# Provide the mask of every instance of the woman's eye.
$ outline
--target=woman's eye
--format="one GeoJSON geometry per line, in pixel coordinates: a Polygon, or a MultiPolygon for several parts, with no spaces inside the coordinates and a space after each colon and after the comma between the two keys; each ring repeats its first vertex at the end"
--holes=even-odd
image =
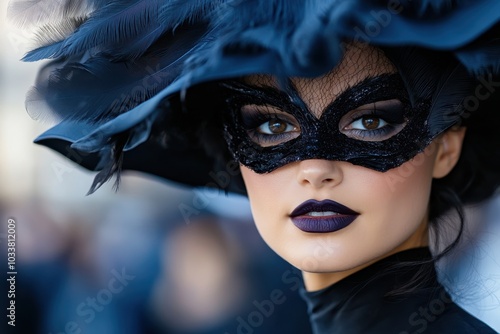
{"type": "Polygon", "coordinates": [[[257,131],[263,134],[269,135],[286,133],[287,132],[297,131],[297,128],[293,125],[288,123],[288,122],[275,118],[263,123],[257,127],[257,131]]]}
{"type": "Polygon", "coordinates": [[[251,140],[258,145],[262,147],[267,147],[279,145],[294,139],[300,136],[301,131],[299,123],[293,115],[274,106],[270,105],[243,105],[240,112],[242,129],[244,129],[251,140]]]}
{"type": "Polygon", "coordinates": [[[345,128],[346,130],[350,129],[363,130],[376,130],[382,128],[388,124],[386,121],[381,118],[367,115],[360,118],[354,121],[349,125],[345,128]]]}
{"type": "Polygon", "coordinates": [[[364,105],[345,114],[339,121],[339,131],[343,134],[350,138],[363,141],[383,141],[388,139],[400,132],[405,126],[408,121],[405,116],[405,108],[402,101],[395,99],[376,102],[364,105]]]}

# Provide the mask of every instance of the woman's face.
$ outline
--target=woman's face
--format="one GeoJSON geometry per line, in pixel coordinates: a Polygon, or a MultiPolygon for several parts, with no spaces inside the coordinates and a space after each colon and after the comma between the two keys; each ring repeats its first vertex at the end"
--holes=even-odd
{"type": "MultiPolygon", "coordinates": [[[[286,260],[306,273],[329,273],[330,277],[324,285],[331,283],[383,257],[400,250],[427,245],[427,213],[432,176],[440,176],[449,169],[437,165],[451,162],[442,157],[443,145],[435,141],[415,157],[398,167],[382,172],[341,161],[309,159],[292,162],[266,173],[257,173],[241,164],[241,171],[250,200],[253,214],[259,232],[270,247],[286,260]],[[336,206],[303,206],[297,211],[298,206],[309,200],[321,201],[332,200],[347,208],[336,210],[336,206]]],[[[368,78],[396,72],[395,68],[378,50],[366,47],[348,48],[344,61],[334,71],[323,77],[312,79],[292,79],[296,91],[315,117],[320,118],[325,108],[347,89],[368,78]]],[[[340,126],[343,133],[349,136],[357,136],[359,140],[382,140],[392,132],[397,133],[405,124],[395,124],[387,131],[388,121],[362,111],[363,118],[353,118],[340,126]],[[373,132],[385,128],[386,132],[373,132]]],[[[286,116],[271,119],[252,131],[254,139],[259,142],[259,136],[283,134],[292,138],[300,134],[300,126],[286,116]]],[[[247,79],[248,84],[256,86],[277,86],[273,77],[254,76],[247,79]]],[[[358,108],[353,115],[359,115],[359,110],[376,109],[384,110],[384,106],[397,105],[398,101],[386,100],[358,108]]],[[[255,109],[264,107],[248,105],[242,108],[242,113],[255,113],[255,109]]],[[[321,284],[308,283],[306,278],[307,289],[322,288],[321,284]]],[[[280,116],[281,110],[274,110],[271,114],[280,116]]]]}

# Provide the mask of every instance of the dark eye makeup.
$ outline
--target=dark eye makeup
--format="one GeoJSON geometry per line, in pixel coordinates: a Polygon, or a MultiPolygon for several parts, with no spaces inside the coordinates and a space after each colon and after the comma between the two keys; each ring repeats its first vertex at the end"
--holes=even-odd
{"type": "Polygon", "coordinates": [[[278,145],[284,142],[297,138],[300,134],[300,126],[298,122],[291,114],[281,111],[275,107],[266,105],[246,105],[241,108],[241,117],[242,125],[253,142],[264,147],[278,145]]]}
{"type": "MultiPolygon", "coordinates": [[[[405,115],[405,109],[403,103],[395,98],[390,100],[380,101],[364,105],[348,112],[341,117],[338,126],[340,132],[350,138],[362,141],[383,141],[393,136],[402,130],[406,122],[405,115]]],[[[278,145],[282,143],[296,138],[300,135],[301,131],[299,122],[290,114],[276,107],[268,105],[246,105],[241,108],[241,113],[242,125],[253,142],[264,147],[278,145]]]]}
{"type": "Polygon", "coordinates": [[[360,107],[345,114],[339,121],[339,131],[350,138],[365,141],[383,141],[399,133],[404,127],[407,121],[405,117],[405,107],[403,103],[396,99],[392,99],[368,104],[360,107]]]}

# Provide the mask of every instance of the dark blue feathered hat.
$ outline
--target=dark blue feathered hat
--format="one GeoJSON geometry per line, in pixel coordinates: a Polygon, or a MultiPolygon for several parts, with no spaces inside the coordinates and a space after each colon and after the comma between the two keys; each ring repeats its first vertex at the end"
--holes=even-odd
{"type": "MultiPolygon", "coordinates": [[[[36,139],[37,143],[48,146],[87,168],[101,171],[92,187],[92,191],[121,168],[143,171],[191,185],[217,185],[227,190],[245,192],[237,181],[224,181],[224,175],[239,177],[227,160],[217,158],[217,153],[227,150],[219,140],[207,141],[199,139],[216,132],[209,125],[215,116],[211,108],[182,120],[183,104],[191,89],[202,83],[256,73],[267,73],[287,77],[291,76],[312,77],[329,72],[341,59],[345,43],[359,41],[389,49],[412,47],[451,57],[473,77],[481,77],[490,83],[490,91],[499,89],[494,80],[500,72],[500,1],[496,0],[116,0],[18,0],[11,3],[9,16],[22,25],[36,27],[39,46],[24,57],[25,61],[53,59],[40,70],[36,84],[28,94],[26,106],[33,118],[56,117],[59,123],[36,139]]],[[[486,164],[491,167],[492,173],[466,177],[480,178],[476,187],[469,188],[466,198],[480,200],[493,191],[491,179],[499,170],[498,154],[477,151],[483,156],[464,158],[465,169],[474,171],[486,164]],[[488,190],[478,193],[482,185],[488,185],[488,190]]],[[[486,105],[489,109],[495,108],[492,98],[486,105]]],[[[483,134],[484,128],[478,127],[477,134],[483,134]]],[[[486,138],[490,143],[497,138],[486,138]]]]}

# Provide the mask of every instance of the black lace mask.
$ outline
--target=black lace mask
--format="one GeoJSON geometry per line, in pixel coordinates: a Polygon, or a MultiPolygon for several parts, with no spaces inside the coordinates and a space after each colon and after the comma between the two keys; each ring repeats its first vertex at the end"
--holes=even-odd
{"type": "Polygon", "coordinates": [[[287,82],[282,90],[266,85],[251,85],[237,81],[224,84],[229,92],[227,100],[229,110],[225,124],[225,137],[230,151],[237,161],[258,173],[267,173],[292,162],[309,159],[320,159],[345,161],[382,172],[399,166],[426,148],[437,134],[430,130],[427,121],[431,102],[426,99],[420,99],[411,104],[402,80],[398,74],[385,74],[369,78],[345,90],[325,108],[319,118],[314,115],[300,96],[291,81],[287,82]]]}

